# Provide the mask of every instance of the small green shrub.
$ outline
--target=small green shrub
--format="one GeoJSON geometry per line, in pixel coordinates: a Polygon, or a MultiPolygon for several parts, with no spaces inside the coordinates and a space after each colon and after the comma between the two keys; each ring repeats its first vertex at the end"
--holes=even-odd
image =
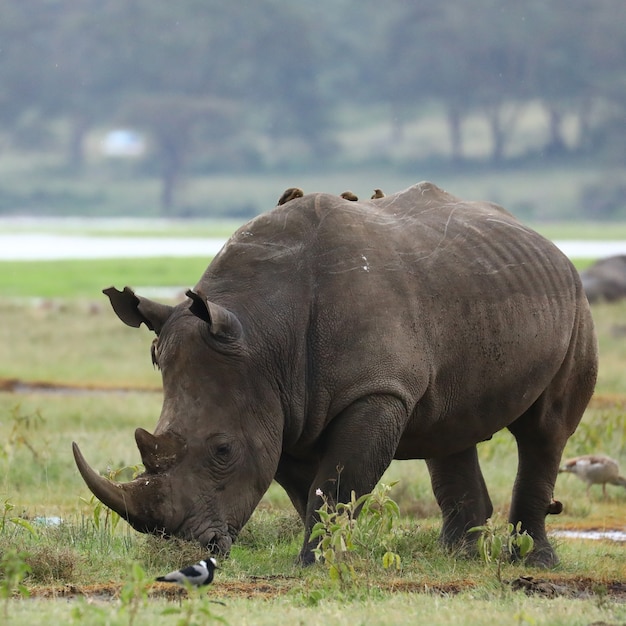
{"type": "Polygon", "coordinates": [[[146,576],[146,573],[139,563],[134,562],[130,565],[125,582],[120,592],[120,599],[121,605],[120,610],[128,615],[128,622],[129,626],[133,626],[141,608],[146,606],[148,598],[148,588],[152,581],[146,576]]]}
{"type": "Polygon", "coordinates": [[[315,524],[310,535],[310,540],[320,539],[314,551],[316,561],[322,561],[328,569],[330,578],[337,581],[343,586],[348,586],[356,580],[355,557],[371,558],[382,552],[381,563],[385,570],[399,570],[401,566],[401,556],[391,549],[393,527],[400,514],[397,503],[388,496],[392,485],[380,483],[374,491],[358,498],[352,490],[350,503],[332,504],[324,494],[318,493],[323,499],[323,506],[317,511],[320,521],[315,524]]]}
{"type": "Polygon", "coordinates": [[[25,529],[31,536],[35,537],[37,536],[37,532],[32,524],[26,519],[20,516],[10,515],[15,507],[7,498],[4,503],[2,512],[0,516],[0,536],[8,536],[10,528],[15,531],[21,528],[25,529]]]}
{"type": "Polygon", "coordinates": [[[0,596],[4,601],[4,611],[5,623],[8,618],[8,604],[15,590],[23,597],[28,597],[30,594],[23,582],[30,571],[30,567],[26,561],[27,554],[14,549],[10,549],[4,553],[0,559],[0,596]]]}
{"type": "Polygon", "coordinates": [[[498,517],[488,518],[484,525],[471,528],[468,532],[476,532],[480,533],[477,545],[478,552],[486,564],[494,564],[496,578],[502,586],[502,565],[515,554],[524,559],[534,546],[534,539],[525,531],[521,532],[521,521],[515,525],[511,523],[503,523],[498,517]]]}
{"type": "Polygon", "coordinates": [[[0,452],[7,462],[10,464],[14,457],[17,450],[21,448],[25,448],[31,453],[33,461],[40,465],[45,461],[45,456],[39,450],[39,443],[43,438],[40,430],[42,426],[45,426],[45,420],[39,410],[32,413],[23,413],[19,404],[10,409],[9,419],[12,425],[10,431],[6,437],[3,447],[0,452]]]}

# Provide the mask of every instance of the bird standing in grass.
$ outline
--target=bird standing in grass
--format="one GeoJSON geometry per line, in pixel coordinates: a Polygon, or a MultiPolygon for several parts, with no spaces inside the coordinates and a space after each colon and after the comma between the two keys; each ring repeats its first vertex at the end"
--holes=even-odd
{"type": "Polygon", "coordinates": [[[584,455],[566,460],[563,466],[559,469],[559,473],[570,473],[574,474],[587,483],[587,493],[593,484],[602,484],[603,496],[606,497],[606,483],[626,487],[626,478],[619,475],[619,464],[613,459],[603,455],[584,455]]]}
{"type": "Polygon", "coordinates": [[[216,560],[211,556],[209,559],[203,560],[194,565],[188,566],[182,569],[173,571],[163,576],[156,577],[156,580],[160,582],[176,583],[184,587],[190,585],[194,587],[199,587],[210,584],[213,581],[215,569],[218,569],[216,560]]]}

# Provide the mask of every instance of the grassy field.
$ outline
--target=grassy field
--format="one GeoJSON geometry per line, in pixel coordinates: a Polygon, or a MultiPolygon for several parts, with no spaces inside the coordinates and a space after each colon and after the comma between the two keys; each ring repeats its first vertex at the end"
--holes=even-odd
{"type": "MultiPolygon", "coordinates": [[[[0,377],[6,390],[0,396],[0,558],[4,559],[0,577],[0,621],[10,624],[211,624],[222,620],[229,624],[412,624],[485,624],[490,622],[557,625],[618,624],[626,622],[626,562],[623,543],[554,538],[562,564],[548,572],[505,562],[499,579],[495,564],[444,552],[436,541],[441,522],[423,461],[393,462],[382,482],[398,482],[389,494],[401,509],[384,546],[373,543],[349,556],[356,578],[337,583],[322,564],[303,570],[293,563],[302,539],[300,525],[282,489],[272,485],[207,593],[181,601],[181,593],[152,582],[155,576],[203,557],[197,545],[140,535],[96,505],[75,468],[69,444],[77,440],[93,467],[124,480],[131,477],[140,459],[132,434],[138,425],[152,431],[161,407],[160,376],[150,361],[151,332],[126,328],[110,310],[100,288],[113,283],[142,285],[193,284],[206,262],[191,259],[174,261],[11,263],[11,284],[1,266],[0,313],[0,377]],[[31,568],[23,583],[31,598],[22,597],[10,576],[25,563],[31,568]],[[382,567],[385,548],[401,556],[401,569],[382,567]],[[15,381],[54,383],[58,388],[16,386],[15,381]],[[518,580],[536,593],[515,590],[508,582],[518,580]],[[208,602],[207,598],[223,601],[225,606],[208,602]]],[[[626,341],[622,332],[626,304],[602,305],[593,307],[601,351],[600,374],[596,395],[566,450],[566,456],[601,451],[626,463],[626,341]]],[[[572,476],[560,476],[555,496],[566,504],[564,514],[547,519],[551,532],[561,529],[624,529],[626,490],[609,486],[606,500],[597,486],[587,495],[584,484],[572,476]]],[[[515,472],[516,452],[512,436],[502,431],[480,446],[481,462],[498,517],[505,517],[515,472]]]]}

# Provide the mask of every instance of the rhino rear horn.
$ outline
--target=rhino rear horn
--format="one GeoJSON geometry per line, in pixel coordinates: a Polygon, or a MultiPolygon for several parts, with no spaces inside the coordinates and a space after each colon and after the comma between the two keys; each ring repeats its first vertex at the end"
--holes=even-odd
{"type": "Polygon", "coordinates": [[[181,457],[184,453],[184,444],[177,436],[170,433],[164,433],[160,435],[153,435],[141,427],[135,430],[135,439],[145,468],[147,473],[157,473],[166,471],[178,463],[181,457]]]}
{"type": "Polygon", "coordinates": [[[225,341],[235,341],[241,337],[242,333],[242,326],[235,314],[220,305],[210,301],[198,291],[187,290],[186,294],[192,301],[190,308],[192,313],[209,324],[211,333],[220,340],[225,341]]]}
{"type": "Polygon", "coordinates": [[[143,323],[151,330],[159,334],[163,326],[172,313],[173,307],[168,305],[161,304],[145,298],[137,296],[132,289],[125,286],[122,292],[113,287],[109,287],[102,292],[109,297],[112,306],[115,312],[122,321],[129,326],[138,328],[143,323]]]}

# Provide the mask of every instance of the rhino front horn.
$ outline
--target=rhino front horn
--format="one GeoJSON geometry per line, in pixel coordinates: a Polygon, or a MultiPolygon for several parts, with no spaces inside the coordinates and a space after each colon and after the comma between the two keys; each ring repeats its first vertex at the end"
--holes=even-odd
{"type": "Polygon", "coordinates": [[[155,523],[145,511],[141,511],[137,506],[137,490],[143,486],[138,483],[139,479],[123,484],[115,483],[100,475],[90,467],[84,458],[77,444],[73,441],[72,448],[76,464],[81,475],[91,492],[105,505],[117,513],[128,522],[137,530],[141,532],[155,532],[160,525],[155,523]]]}

